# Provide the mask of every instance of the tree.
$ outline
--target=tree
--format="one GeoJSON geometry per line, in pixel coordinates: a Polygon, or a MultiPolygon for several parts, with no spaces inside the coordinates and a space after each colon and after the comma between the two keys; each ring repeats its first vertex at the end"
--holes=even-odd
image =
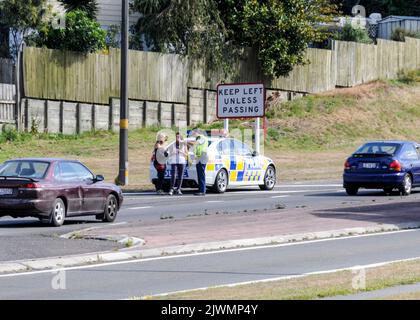
{"type": "Polygon", "coordinates": [[[44,19],[49,10],[45,0],[4,0],[0,2],[0,24],[10,29],[11,45],[10,52],[13,59],[16,59],[18,51],[21,49],[26,37],[32,30],[40,28],[44,24],[44,19]]]}
{"type": "Polygon", "coordinates": [[[336,7],[327,0],[287,0],[283,1],[273,0],[260,1],[250,0],[243,0],[238,2],[231,0],[218,0],[220,10],[223,14],[223,18],[228,29],[233,31],[230,36],[238,45],[257,48],[259,60],[266,75],[279,77],[288,75],[292,71],[294,66],[306,63],[305,52],[310,42],[321,42],[330,36],[321,25],[332,20],[336,7]]]}
{"type": "Polygon", "coordinates": [[[250,0],[182,0],[177,1],[165,0],[134,0],[132,9],[143,14],[134,29],[138,42],[144,34],[146,44],[155,51],[172,52],[203,59],[209,67],[214,69],[221,68],[228,70],[241,48],[251,47],[257,50],[258,57],[264,73],[269,76],[283,76],[288,74],[294,66],[305,63],[304,53],[309,43],[325,39],[329,35],[319,26],[324,22],[329,21],[335,12],[336,6],[331,4],[329,0],[266,0],[262,1],[250,0]]]}
{"type": "Polygon", "coordinates": [[[142,13],[142,15],[133,29],[133,33],[131,46],[140,49],[145,45],[155,51],[162,52],[176,53],[194,58],[205,59],[208,65],[213,66],[221,66],[225,63],[227,55],[229,55],[226,35],[226,30],[222,21],[215,0],[183,0],[179,1],[163,0],[134,0],[132,10],[142,13]]]}
{"type": "Polygon", "coordinates": [[[96,20],[99,9],[98,3],[97,0],[59,0],[64,6],[67,12],[75,11],[76,10],[80,10],[86,12],[88,17],[91,19],[96,20]]]}
{"type": "Polygon", "coordinates": [[[51,49],[67,50],[88,53],[96,52],[106,48],[106,31],[102,29],[99,23],[89,17],[85,11],[77,10],[66,13],[66,21],[65,28],[55,28],[50,24],[39,30],[37,35],[33,38],[33,42],[38,46],[44,46],[51,49]]]}
{"type": "Polygon", "coordinates": [[[418,0],[343,0],[333,0],[333,2],[339,5],[344,14],[351,15],[351,10],[353,6],[357,5],[361,5],[365,7],[367,15],[368,16],[372,13],[381,13],[383,17],[391,15],[401,15],[416,16],[420,16],[420,4],[418,0]]]}

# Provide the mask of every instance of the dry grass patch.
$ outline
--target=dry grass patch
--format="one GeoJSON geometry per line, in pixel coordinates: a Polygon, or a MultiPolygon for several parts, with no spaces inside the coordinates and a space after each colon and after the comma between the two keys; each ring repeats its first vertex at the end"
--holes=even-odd
{"type": "Polygon", "coordinates": [[[311,275],[298,278],[236,286],[228,286],[215,288],[211,288],[204,290],[193,290],[188,292],[171,294],[167,296],[157,297],[157,299],[180,300],[196,300],[207,299],[211,300],[215,299],[228,300],[236,299],[277,300],[296,300],[317,299],[342,295],[354,294],[360,292],[378,290],[389,287],[420,282],[420,260],[396,263],[374,268],[366,269],[366,289],[357,290],[353,288],[353,282],[356,274],[351,271],[343,271],[319,275],[311,275]]]}

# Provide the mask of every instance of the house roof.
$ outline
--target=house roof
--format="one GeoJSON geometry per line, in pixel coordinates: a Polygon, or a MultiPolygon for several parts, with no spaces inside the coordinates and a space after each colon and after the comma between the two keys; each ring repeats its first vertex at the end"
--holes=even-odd
{"type": "Polygon", "coordinates": [[[420,17],[414,16],[398,16],[393,15],[386,17],[378,22],[379,23],[383,23],[393,21],[411,20],[413,20],[420,21],[420,17]]]}

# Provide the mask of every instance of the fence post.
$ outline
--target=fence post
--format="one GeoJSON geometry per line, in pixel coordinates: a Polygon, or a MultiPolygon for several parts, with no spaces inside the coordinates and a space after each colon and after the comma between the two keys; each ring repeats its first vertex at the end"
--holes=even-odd
{"type": "Polygon", "coordinates": [[[80,135],[82,130],[81,129],[82,121],[81,109],[81,105],[82,104],[78,103],[76,105],[76,134],[80,135]]]}
{"type": "Polygon", "coordinates": [[[49,100],[45,100],[44,105],[44,133],[48,133],[49,131],[49,125],[48,112],[49,104],[49,100]]]}
{"type": "Polygon", "coordinates": [[[20,108],[21,94],[21,81],[20,77],[21,71],[20,73],[21,65],[21,52],[19,49],[17,56],[14,75],[15,89],[15,115],[16,127],[17,131],[21,131],[21,112],[20,108]]]}
{"type": "Polygon", "coordinates": [[[191,107],[190,103],[191,105],[190,96],[190,88],[187,88],[187,126],[190,126],[191,124],[191,107]]]}
{"type": "Polygon", "coordinates": [[[64,102],[62,101],[60,101],[59,118],[59,131],[62,135],[64,132],[64,102]]]}
{"type": "Polygon", "coordinates": [[[203,119],[203,123],[206,124],[208,120],[208,113],[207,115],[208,109],[208,100],[207,102],[208,96],[208,90],[206,89],[204,89],[203,94],[204,98],[203,105],[203,112],[204,114],[203,119]]]}
{"type": "Polygon", "coordinates": [[[115,99],[111,98],[109,100],[109,113],[110,111],[109,118],[109,130],[112,131],[114,130],[114,100],[115,99]]]}

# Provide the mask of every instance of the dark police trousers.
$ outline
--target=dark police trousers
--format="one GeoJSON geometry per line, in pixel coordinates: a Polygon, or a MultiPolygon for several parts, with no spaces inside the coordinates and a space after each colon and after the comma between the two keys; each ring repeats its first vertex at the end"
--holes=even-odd
{"type": "Polygon", "coordinates": [[[206,183],[205,174],[206,164],[203,164],[200,162],[196,164],[197,175],[199,187],[199,192],[202,193],[206,193],[206,183]]]}

